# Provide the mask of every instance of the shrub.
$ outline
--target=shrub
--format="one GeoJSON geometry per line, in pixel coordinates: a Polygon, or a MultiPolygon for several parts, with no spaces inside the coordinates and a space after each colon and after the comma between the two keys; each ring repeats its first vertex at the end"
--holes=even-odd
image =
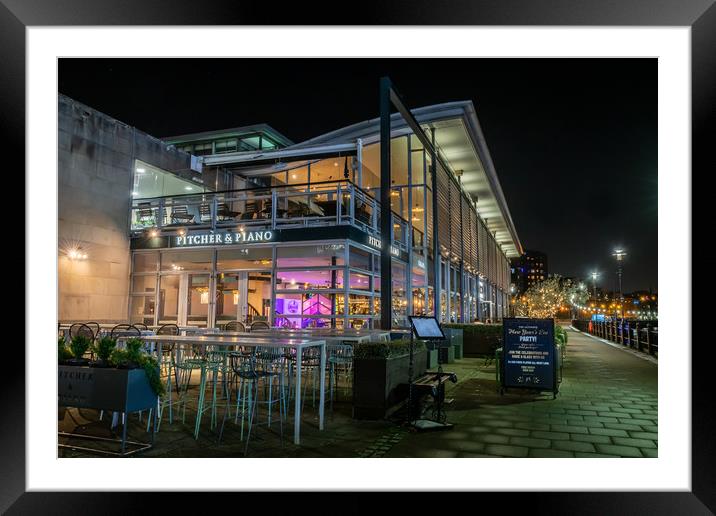
{"type": "Polygon", "coordinates": [[[58,339],[58,360],[63,361],[72,358],[72,354],[67,348],[66,344],[66,340],[64,336],[60,336],[58,339]]]}
{"type": "Polygon", "coordinates": [[[76,359],[82,359],[84,355],[91,346],[91,342],[89,338],[83,335],[76,335],[72,340],[70,344],[70,349],[72,356],[76,359]]]}
{"type": "MultiPolygon", "coordinates": [[[[354,357],[358,359],[386,359],[409,355],[410,339],[401,339],[388,342],[375,342],[361,343],[354,348],[354,357]]],[[[426,349],[425,342],[415,339],[413,351],[417,353],[426,349]]]]}
{"type": "Polygon", "coordinates": [[[109,362],[112,353],[116,347],[116,339],[104,336],[96,344],[95,348],[95,352],[98,358],[103,362],[109,362]]]}
{"type": "Polygon", "coordinates": [[[111,353],[110,358],[110,362],[114,367],[135,368],[143,368],[152,389],[156,395],[161,396],[165,393],[165,386],[160,377],[159,372],[159,366],[157,360],[153,357],[145,353],[142,349],[143,343],[141,339],[133,338],[125,341],[125,349],[115,349],[111,353]]]}

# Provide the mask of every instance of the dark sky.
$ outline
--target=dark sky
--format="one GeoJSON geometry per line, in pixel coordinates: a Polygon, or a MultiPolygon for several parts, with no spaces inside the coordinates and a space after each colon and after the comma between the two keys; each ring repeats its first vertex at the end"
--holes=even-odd
{"type": "Polygon", "coordinates": [[[615,264],[610,254],[615,246],[623,246],[628,254],[624,268],[624,291],[657,287],[657,59],[258,59],[60,59],[58,91],[157,137],[266,122],[296,142],[378,115],[378,77],[389,75],[411,108],[467,98],[473,101],[523,247],[547,252],[550,273],[588,278],[591,270],[603,272],[598,284],[610,290],[615,286],[615,264]]]}

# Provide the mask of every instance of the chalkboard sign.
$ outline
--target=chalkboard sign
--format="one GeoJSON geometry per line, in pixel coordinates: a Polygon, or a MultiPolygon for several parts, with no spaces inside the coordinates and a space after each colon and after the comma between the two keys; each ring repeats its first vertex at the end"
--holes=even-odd
{"type": "Polygon", "coordinates": [[[527,388],[552,391],[556,395],[557,391],[556,360],[554,337],[554,319],[505,318],[503,324],[502,388],[527,388]]]}

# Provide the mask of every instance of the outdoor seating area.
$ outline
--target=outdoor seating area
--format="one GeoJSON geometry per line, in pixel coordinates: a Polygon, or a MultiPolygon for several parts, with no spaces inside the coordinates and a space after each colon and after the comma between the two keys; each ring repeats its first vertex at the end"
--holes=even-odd
{"type": "MultiPolygon", "coordinates": [[[[247,326],[238,321],[232,321],[220,328],[181,327],[175,324],[148,327],[142,324],[78,322],[58,324],[61,375],[77,367],[106,371],[110,368],[125,372],[150,367],[156,369],[156,375],[147,374],[146,382],[155,396],[155,402],[138,410],[120,410],[110,402],[105,405],[97,397],[108,396],[106,392],[90,395],[96,407],[80,404],[76,407],[60,386],[60,409],[64,418],[80,417],[66,415],[79,409],[85,418],[90,407],[97,411],[95,424],[111,434],[121,429],[123,437],[117,439],[60,431],[60,448],[90,453],[108,453],[123,456],[150,449],[152,445],[127,438],[126,428],[140,423],[153,442],[157,431],[178,425],[182,431],[196,439],[210,438],[217,448],[239,438],[245,455],[250,455],[250,444],[260,427],[264,439],[277,439],[283,446],[284,440],[300,446],[301,428],[307,424],[320,431],[324,429],[327,410],[330,414],[340,403],[343,411],[350,410],[353,385],[354,347],[367,343],[389,343],[391,333],[378,330],[326,329],[304,330],[273,328],[261,320],[247,326]],[[99,449],[73,444],[83,440],[103,440],[99,449]],[[120,448],[120,452],[108,450],[105,440],[120,448]]],[[[123,382],[117,382],[116,389],[122,389],[123,382]]],[[[127,408],[135,401],[126,399],[127,408]]]]}

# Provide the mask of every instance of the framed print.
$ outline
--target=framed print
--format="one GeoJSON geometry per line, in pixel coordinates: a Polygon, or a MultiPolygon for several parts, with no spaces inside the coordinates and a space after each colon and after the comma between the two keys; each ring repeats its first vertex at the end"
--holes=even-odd
{"type": "MultiPolygon", "coordinates": [[[[327,11],[303,5],[268,12],[256,3],[208,2],[200,11],[185,4],[0,2],[0,100],[10,176],[24,170],[25,208],[8,208],[6,221],[21,221],[25,229],[25,361],[7,344],[5,415],[0,419],[3,471],[0,507],[11,515],[42,510],[128,512],[146,503],[135,491],[394,491],[457,491],[496,498],[503,490],[555,513],[710,513],[716,507],[710,390],[706,383],[711,356],[691,304],[691,171],[706,167],[715,87],[716,9],[711,1],[605,4],[601,2],[459,2],[448,10],[429,3],[355,7],[354,16],[338,20],[327,11]],[[410,321],[430,320],[430,338],[410,337],[410,321]],[[442,429],[430,432],[409,425],[414,414],[442,429]]],[[[369,500],[355,498],[354,507],[368,508],[369,500]]]]}

